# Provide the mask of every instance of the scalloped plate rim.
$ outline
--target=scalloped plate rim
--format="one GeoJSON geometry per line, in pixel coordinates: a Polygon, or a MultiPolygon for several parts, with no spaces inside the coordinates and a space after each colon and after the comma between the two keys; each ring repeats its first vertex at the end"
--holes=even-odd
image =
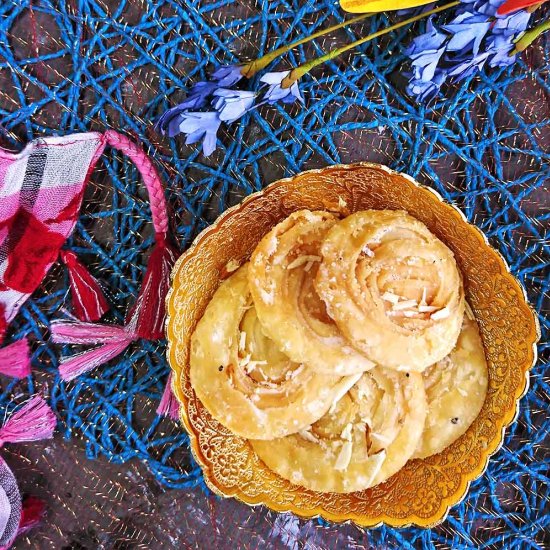
{"type": "Polygon", "coordinates": [[[536,313],[528,300],[526,290],[511,272],[506,260],[500,252],[490,244],[485,234],[475,225],[470,223],[462,211],[455,205],[445,200],[437,190],[419,183],[410,175],[393,170],[384,165],[368,162],[358,162],[349,164],[338,164],[316,169],[306,170],[291,176],[274,181],[261,190],[248,195],[239,203],[229,208],[219,215],[213,223],[201,231],[174,264],[170,276],[170,287],[165,300],[167,313],[165,325],[165,334],[167,341],[166,357],[171,370],[175,375],[172,381],[172,389],[180,404],[180,419],[189,436],[191,450],[193,457],[201,467],[206,485],[215,493],[226,498],[234,498],[250,506],[264,506],[281,513],[290,512],[304,519],[321,518],[337,524],[352,523],[367,528],[376,528],[385,525],[396,528],[403,528],[414,526],[421,528],[432,528],[444,521],[452,508],[463,501],[471,484],[485,473],[491,457],[495,455],[503,445],[506,429],[516,421],[519,414],[519,402],[529,389],[529,373],[538,360],[537,344],[541,336],[540,324],[536,313]],[[337,516],[319,507],[304,509],[292,506],[283,506],[244,494],[237,486],[223,492],[204,472],[211,473],[208,464],[204,461],[199,446],[198,438],[187,416],[186,399],[182,398],[177,369],[172,366],[172,355],[174,346],[170,337],[171,316],[170,311],[174,292],[173,281],[185,261],[193,257],[195,249],[230,216],[247,205],[250,201],[276,187],[283,186],[297,178],[309,174],[318,174],[339,169],[350,170],[361,167],[380,169],[391,175],[397,175],[403,177],[416,187],[431,194],[454,215],[458,214],[462,221],[475,230],[476,237],[487,247],[495,253],[504,271],[519,290],[535,328],[535,338],[531,345],[532,361],[528,367],[524,367],[523,385],[515,397],[514,405],[503,424],[500,431],[487,446],[487,450],[476,469],[462,477],[460,486],[454,493],[442,499],[440,508],[428,520],[415,516],[396,518],[384,514],[375,518],[355,515],[352,511],[348,512],[347,517],[337,516]]]}

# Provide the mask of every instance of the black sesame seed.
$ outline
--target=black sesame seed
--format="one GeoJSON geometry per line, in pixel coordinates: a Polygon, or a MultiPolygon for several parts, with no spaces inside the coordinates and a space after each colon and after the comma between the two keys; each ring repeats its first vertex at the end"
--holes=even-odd
{"type": "Polygon", "coordinates": [[[451,421],[453,424],[457,424],[459,420],[458,417],[455,417],[451,419],[451,421]]]}
{"type": "Polygon", "coordinates": [[[220,365],[218,369],[221,373],[222,372],[224,368],[223,365],[220,365]]]}
{"type": "Polygon", "coordinates": [[[408,373],[406,373],[406,377],[409,377],[411,375],[408,373]]]}

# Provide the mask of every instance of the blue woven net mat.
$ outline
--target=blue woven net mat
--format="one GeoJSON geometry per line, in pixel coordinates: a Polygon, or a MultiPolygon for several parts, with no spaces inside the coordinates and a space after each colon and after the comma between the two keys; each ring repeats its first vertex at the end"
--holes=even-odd
{"type": "MultiPolygon", "coordinates": [[[[356,530],[345,543],[388,548],[542,548],[548,543],[549,387],[545,372],[548,359],[549,221],[550,88],[548,78],[549,41],[540,39],[512,69],[485,72],[448,91],[447,97],[424,107],[405,95],[401,47],[408,42],[406,29],[395,32],[385,39],[365,45],[358,53],[337,59],[303,80],[306,107],[261,107],[221,133],[221,146],[209,159],[179,139],[162,139],[152,130],[153,119],[184,96],[183,90],[218,64],[255,57],[281,44],[342,20],[343,15],[335,1],[262,0],[172,1],[23,0],[0,3],[0,144],[18,150],[29,138],[112,127],[138,138],[161,167],[180,245],[184,247],[224,209],[276,179],[306,169],[359,160],[382,162],[436,188],[444,198],[457,204],[503,254],[540,315],[543,336],[539,350],[541,358],[531,374],[531,388],[522,402],[518,422],[508,430],[504,446],[442,526],[431,530],[381,528],[364,534],[356,530]]],[[[160,483],[169,489],[203,486],[200,470],[190,457],[187,437],[177,425],[154,414],[168,373],[164,343],[139,341],[122,357],[66,385],[57,376],[59,349],[47,342],[49,322],[71,309],[65,270],[55,266],[42,286],[24,306],[8,336],[12,340],[28,333],[33,341],[33,378],[19,383],[3,380],[0,405],[47,382],[53,407],[60,414],[62,434],[84,448],[88,458],[106,457],[113,463],[142,460],[160,483]]],[[[71,245],[110,292],[113,304],[119,304],[108,320],[121,322],[142,277],[151,240],[150,211],[138,173],[128,160],[108,149],[93,176],[71,245]]],[[[387,24],[388,16],[380,16],[297,49],[273,67],[286,68],[387,24]]],[[[307,522],[291,519],[295,535],[289,547],[328,548],[341,527],[326,525],[313,543],[300,534],[307,522]]]]}

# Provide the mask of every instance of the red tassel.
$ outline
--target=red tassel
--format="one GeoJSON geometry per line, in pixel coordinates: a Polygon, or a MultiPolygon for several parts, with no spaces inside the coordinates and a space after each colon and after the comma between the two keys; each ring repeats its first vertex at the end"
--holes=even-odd
{"type": "Polygon", "coordinates": [[[23,500],[21,514],[17,531],[13,537],[9,541],[6,545],[0,547],[0,550],[7,550],[11,548],[17,537],[27,532],[40,524],[45,515],[46,507],[44,502],[40,499],[30,495],[23,500]]]}
{"type": "Polygon", "coordinates": [[[0,344],[1,344],[4,338],[6,332],[7,326],[7,322],[5,316],[5,308],[4,304],[0,301],[0,344]]]}
{"type": "Polygon", "coordinates": [[[75,254],[68,250],[60,250],[60,257],[67,267],[69,272],[70,281],[73,305],[75,316],[82,321],[98,321],[109,308],[109,307],[97,280],[91,275],[84,265],[80,262],[75,254]]]}
{"type": "Polygon", "coordinates": [[[36,395],[18,410],[10,416],[0,430],[0,447],[7,442],[14,443],[28,441],[34,441],[51,438],[55,429],[57,422],[55,415],[45,400],[41,395],[36,395]]]}
{"type": "Polygon", "coordinates": [[[156,411],[158,415],[167,416],[174,420],[179,420],[179,414],[180,406],[172,390],[172,373],[170,373],[168,377],[166,385],[160,402],[158,407],[156,411]]]}
{"type": "Polygon", "coordinates": [[[29,376],[31,373],[31,367],[30,348],[27,338],[23,338],[0,349],[0,373],[9,376],[16,378],[23,378],[29,376]]]}
{"type": "Polygon", "coordinates": [[[45,515],[46,509],[45,503],[40,499],[34,496],[26,497],[23,502],[22,514],[19,525],[17,536],[25,533],[31,529],[39,525],[45,515]]]}
{"type": "Polygon", "coordinates": [[[134,306],[129,312],[127,318],[127,323],[139,337],[152,340],[164,338],[164,324],[166,312],[165,307],[165,298],[169,288],[171,270],[177,258],[178,253],[175,247],[169,243],[166,234],[156,233],[157,241],[149,259],[146,272],[139,295],[134,306]]]}

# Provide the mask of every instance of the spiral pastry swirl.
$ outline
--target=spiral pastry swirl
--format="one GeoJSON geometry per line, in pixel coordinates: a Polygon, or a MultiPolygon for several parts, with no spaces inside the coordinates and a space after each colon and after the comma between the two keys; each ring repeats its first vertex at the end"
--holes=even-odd
{"type": "Polygon", "coordinates": [[[419,221],[402,211],[370,210],[355,213],[333,225],[324,239],[320,252],[322,259],[315,281],[315,288],[326,304],[328,313],[348,340],[367,357],[380,365],[401,370],[420,372],[449,354],[457,340],[464,312],[464,296],[461,276],[452,252],[419,221]]]}
{"type": "Polygon", "coordinates": [[[315,491],[345,493],[363,490],[383,482],[399,470],[413,454],[421,437],[427,410],[425,394],[421,375],[417,373],[401,373],[391,369],[377,367],[361,375],[356,385],[331,407],[329,412],[309,428],[296,434],[272,441],[251,441],[254,450],[269,468],[287,480],[315,491]]]}
{"type": "Polygon", "coordinates": [[[249,282],[258,317],[266,334],[295,362],[308,364],[316,371],[328,374],[347,375],[363,372],[374,367],[374,363],[357,350],[346,339],[327,312],[325,304],[316,292],[314,281],[321,261],[320,250],[322,241],[339,219],[329,212],[302,210],[292,214],[266,235],[252,254],[249,272],[249,282]]]}
{"type": "Polygon", "coordinates": [[[214,418],[234,433],[245,438],[270,439],[297,432],[324,416],[336,397],[347,391],[357,378],[319,374],[307,365],[291,361],[264,333],[251,299],[247,277],[248,263],[221,284],[210,302],[191,339],[190,375],[192,385],[199,399],[214,418]]]}

